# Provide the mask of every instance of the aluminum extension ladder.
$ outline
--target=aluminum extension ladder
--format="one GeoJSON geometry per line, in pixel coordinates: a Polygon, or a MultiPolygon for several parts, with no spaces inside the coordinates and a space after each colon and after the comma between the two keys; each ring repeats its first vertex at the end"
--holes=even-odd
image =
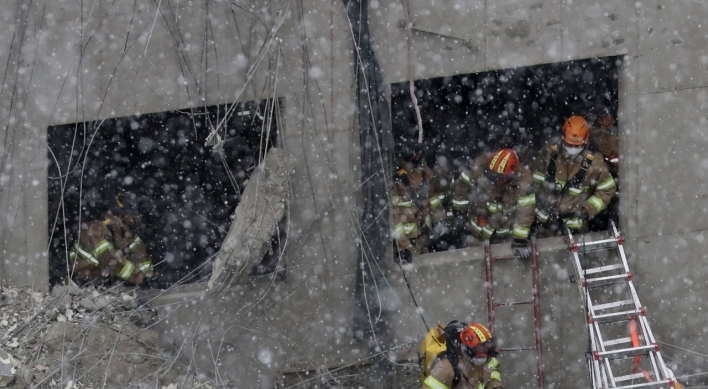
{"type": "Polygon", "coordinates": [[[581,291],[587,315],[587,329],[590,343],[587,358],[593,389],[622,388],[669,388],[680,387],[676,382],[674,374],[665,364],[648,322],[645,309],[641,304],[632,280],[623,246],[623,240],[613,222],[611,224],[611,238],[586,242],[577,242],[569,230],[567,234],[575,278],[581,291]]]}
{"type": "Polygon", "coordinates": [[[519,305],[533,305],[534,311],[535,339],[535,345],[532,347],[519,347],[501,348],[500,351],[518,351],[531,350],[536,351],[537,375],[538,388],[543,389],[545,386],[545,380],[543,370],[541,330],[541,319],[539,299],[538,274],[539,269],[536,242],[535,236],[531,238],[532,290],[532,299],[527,301],[511,301],[499,303],[494,300],[492,263],[497,261],[513,259],[519,259],[515,256],[497,257],[492,254],[491,246],[489,240],[485,240],[486,279],[489,327],[494,334],[495,318],[495,309],[501,307],[507,307],[519,305]]]}

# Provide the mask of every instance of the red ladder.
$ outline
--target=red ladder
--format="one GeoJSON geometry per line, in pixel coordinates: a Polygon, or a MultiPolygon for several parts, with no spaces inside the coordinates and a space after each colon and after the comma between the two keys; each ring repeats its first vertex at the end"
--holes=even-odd
{"type": "Polygon", "coordinates": [[[513,351],[536,350],[538,388],[543,389],[545,386],[545,382],[543,370],[541,328],[541,320],[539,299],[538,276],[538,262],[536,242],[535,236],[531,238],[532,290],[532,300],[526,301],[520,301],[498,302],[494,301],[493,280],[492,263],[503,260],[520,259],[516,256],[497,257],[492,255],[491,246],[489,240],[485,240],[486,278],[488,309],[488,316],[490,329],[494,334],[495,318],[495,309],[501,307],[507,307],[519,305],[533,305],[534,309],[535,335],[535,346],[531,347],[523,347],[501,348],[500,351],[513,351]]]}

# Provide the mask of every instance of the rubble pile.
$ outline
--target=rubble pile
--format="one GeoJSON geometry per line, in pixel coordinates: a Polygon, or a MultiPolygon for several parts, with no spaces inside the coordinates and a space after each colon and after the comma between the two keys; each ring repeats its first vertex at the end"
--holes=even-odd
{"type": "Polygon", "coordinates": [[[0,296],[0,386],[19,388],[31,387],[76,389],[81,388],[163,388],[174,384],[182,389],[197,386],[194,375],[186,373],[181,361],[160,349],[158,333],[151,328],[157,321],[156,313],[146,304],[147,299],[135,290],[120,286],[106,289],[89,287],[79,288],[73,285],[57,287],[49,294],[28,290],[4,287],[0,296]]]}

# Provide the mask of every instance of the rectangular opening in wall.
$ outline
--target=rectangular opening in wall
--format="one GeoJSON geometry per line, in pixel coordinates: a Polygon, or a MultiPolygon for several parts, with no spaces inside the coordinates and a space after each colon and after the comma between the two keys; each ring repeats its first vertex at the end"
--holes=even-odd
{"type": "MultiPolygon", "coordinates": [[[[618,138],[617,125],[619,71],[622,57],[612,56],[428,79],[415,81],[415,91],[422,118],[424,137],[423,158],[440,186],[453,185],[453,180],[459,180],[461,173],[470,168],[478,157],[505,147],[513,148],[518,154],[521,164],[533,169],[540,151],[555,137],[559,137],[565,120],[574,115],[582,116],[593,130],[600,129],[599,136],[590,138],[590,149],[602,155],[617,185],[618,138]],[[599,140],[606,136],[609,140],[603,144],[599,140]]],[[[398,164],[409,156],[418,138],[418,130],[416,112],[411,99],[408,81],[391,85],[392,120],[398,164]]],[[[445,239],[435,236],[440,231],[430,231],[429,236],[432,240],[427,247],[417,239],[418,251],[437,251],[462,247],[475,243],[475,239],[470,239],[472,226],[453,213],[452,188],[447,193],[443,206],[449,219],[441,222],[442,215],[433,221],[448,224],[445,239]]],[[[602,204],[602,211],[588,222],[584,229],[599,230],[607,228],[609,220],[618,221],[617,208],[618,192],[608,204],[602,204]]],[[[427,191],[409,191],[414,203],[421,207],[427,191]]],[[[540,227],[537,218],[532,229],[540,234],[557,234],[558,230],[548,231],[540,227]]],[[[416,218],[418,231],[425,230],[425,218],[418,214],[416,218]]]]}
{"type": "Polygon", "coordinates": [[[48,129],[48,165],[50,257],[50,281],[53,285],[66,279],[69,263],[67,259],[81,225],[94,220],[102,220],[106,211],[139,214],[141,219],[130,227],[141,239],[154,264],[156,276],[151,287],[166,287],[179,281],[190,282],[206,277],[211,271],[209,259],[218,251],[231,225],[234,212],[247,179],[269,148],[277,145],[281,100],[238,103],[230,112],[231,104],[147,114],[97,121],[53,126],[48,129]],[[211,129],[217,127],[222,144],[221,149],[205,141],[211,129]]]}

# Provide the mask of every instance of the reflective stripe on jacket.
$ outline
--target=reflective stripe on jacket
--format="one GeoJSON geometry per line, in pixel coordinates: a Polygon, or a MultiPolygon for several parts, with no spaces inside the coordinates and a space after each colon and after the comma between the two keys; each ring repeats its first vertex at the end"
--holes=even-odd
{"type": "Polygon", "coordinates": [[[455,181],[453,188],[453,205],[456,209],[467,212],[470,222],[470,226],[473,232],[480,232],[485,239],[495,235],[500,237],[512,235],[522,238],[527,238],[535,217],[536,201],[531,172],[525,165],[520,165],[511,180],[499,186],[492,183],[484,177],[484,167],[491,153],[483,153],[474,160],[471,167],[461,173],[459,179],[455,181]],[[480,217],[488,218],[488,224],[483,227],[477,226],[475,221],[480,217]]]}
{"type": "Polygon", "coordinates": [[[429,185],[434,172],[423,163],[418,168],[409,163],[398,161],[399,168],[396,173],[391,200],[391,214],[393,227],[392,236],[397,242],[399,249],[409,249],[412,245],[409,239],[416,239],[420,234],[420,229],[425,223],[425,218],[429,213],[430,191],[429,185]]]}
{"type": "Polygon", "coordinates": [[[421,389],[463,389],[467,388],[482,389],[491,389],[503,386],[501,373],[499,367],[499,361],[494,357],[490,357],[483,365],[479,366],[473,365],[465,355],[458,358],[458,366],[462,375],[461,379],[456,386],[452,387],[454,376],[454,370],[451,363],[448,359],[441,359],[436,361],[433,366],[430,374],[421,385],[421,389]]]}
{"type": "Polygon", "coordinates": [[[545,207],[553,207],[560,216],[571,215],[582,207],[586,209],[591,219],[606,208],[616,192],[616,184],[610,173],[606,164],[600,154],[592,156],[592,160],[587,172],[576,188],[568,188],[558,197],[553,196],[553,189],[545,180],[552,153],[552,145],[558,149],[558,156],[556,160],[555,183],[556,187],[563,188],[581,168],[582,164],[588,153],[587,149],[574,157],[570,156],[564,151],[560,138],[553,138],[541,151],[533,170],[534,181],[539,184],[538,196],[545,207]]]}
{"type": "Polygon", "coordinates": [[[140,284],[146,272],[152,271],[152,262],[140,237],[132,233],[119,217],[109,215],[103,220],[96,220],[88,223],[81,229],[79,241],[75,242],[69,256],[74,268],[74,273],[77,278],[87,280],[97,279],[107,275],[127,281],[134,284],[140,284]]]}

